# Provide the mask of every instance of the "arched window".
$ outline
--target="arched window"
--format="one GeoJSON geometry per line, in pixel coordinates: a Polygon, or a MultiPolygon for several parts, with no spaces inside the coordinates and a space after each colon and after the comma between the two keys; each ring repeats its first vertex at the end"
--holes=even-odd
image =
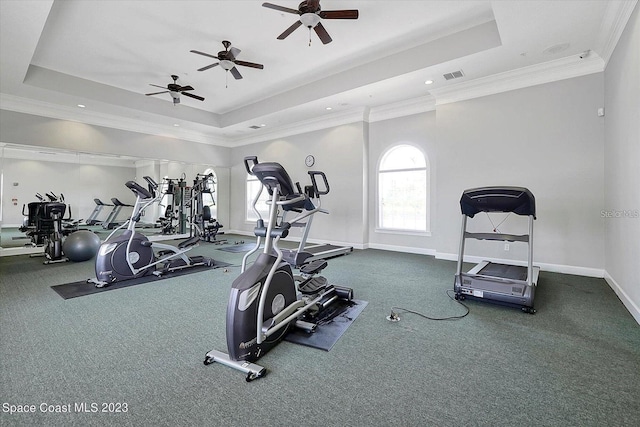
{"type": "Polygon", "coordinates": [[[429,232],[429,223],[428,201],[429,195],[429,174],[427,160],[421,150],[411,145],[402,144],[392,147],[383,154],[378,169],[378,229],[420,232],[429,232]]]}

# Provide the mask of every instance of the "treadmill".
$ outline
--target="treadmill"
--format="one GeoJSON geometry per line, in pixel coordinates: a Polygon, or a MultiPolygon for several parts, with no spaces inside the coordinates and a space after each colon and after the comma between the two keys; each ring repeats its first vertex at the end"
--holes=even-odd
{"type": "Polygon", "coordinates": [[[89,226],[102,224],[102,221],[98,219],[101,212],[105,206],[112,206],[114,205],[104,203],[99,198],[94,198],[94,202],[97,204],[93,211],[89,217],[84,223],[89,226]]]}
{"type": "MultiPolygon", "coordinates": [[[[327,259],[351,253],[353,250],[353,246],[339,246],[328,244],[315,244],[307,245],[307,240],[311,227],[314,216],[310,216],[305,222],[295,222],[290,224],[291,227],[298,227],[303,229],[301,239],[296,249],[289,249],[281,248],[283,255],[283,259],[293,267],[298,268],[305,264],[316,260],[327,259]]],[[[304,191],[309,197],[308,205],[304,209],[310,210],[315,208],[315,203],[319,200],[319,196],[327,194],[329,189],[319,194],[314,194],[313,186],[305,186],[304,191]]],[[[296,208],[285,208],[282,218],[283,223],[285,221],[288,211],[296,212],[296,208]]],[[[330,213],[325,209],[320,208],[317,212],[327,214],[330,213]]],[[[299,193],[303,193],[298,183],[296,183],[299,193]]]]}
{"type": "Polygon", "coordinates": [[[462,215],[462,225],[460,246],[454,285],[455,298],[461,300],[466,298],[486,301],[519,308],[527,313],[534,314],[534,297],[540,268],[533,265],[533,223],[536,218],[534,196],[528,189],[521,187],[483,187],[465,190],[460,200],[462,215]],[[489,240],[511,242],[522,242],[528,244],[528,257],[526,266],[495,263],[488,261],[483,261],[467,272],[462,272],[465,243],[466,239],[489,240]],[[472,218],[479,212],[506,212],[528,217],[528,234],[519,235],[499,233],[473,233],[467,231],[467,219],[472,218]]]}
{"type": "Polygon", "coordinates": [[[110,198],[113,204],[113,208],[106,220],[102,224],[103,229],[113,229],[119,226],[124,222],[117,219],[123,207],[134,207],[134,205],[126,204],[120,201],[116,198],[110,198]]]}

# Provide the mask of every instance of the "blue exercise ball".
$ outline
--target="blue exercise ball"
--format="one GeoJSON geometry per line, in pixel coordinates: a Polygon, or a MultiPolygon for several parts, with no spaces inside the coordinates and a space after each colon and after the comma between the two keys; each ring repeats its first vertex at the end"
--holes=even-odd
{"type": "Polygon", "coordinates": [[[101,244],[101,241],[98,235],[88,230],[80,230],[70,234],[63,242],[62,249],[64,254],[70,261],[79,262],[89,260],[95,256],[101,244]]]}

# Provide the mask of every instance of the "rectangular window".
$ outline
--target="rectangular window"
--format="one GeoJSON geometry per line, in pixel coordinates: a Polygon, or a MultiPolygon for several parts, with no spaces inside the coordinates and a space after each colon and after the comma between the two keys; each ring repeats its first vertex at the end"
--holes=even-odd
{"type": "MultiPolygon", "coordinates": [[[[247,179],[246,190],[246,199],[245,203],[246,207],[246,221],[256,221],[258,218],[253,208],[252,204],[255,197],[262,187],[262,183],[258,180],[252,177],[247,179]]],[[[269,207],[266,203],[268,199],[268,193],[265,188],[261,193],[260,198],[256,204],[256,209],[259,211],[263,218],[267,218],[269,213],[269,207]]]]}

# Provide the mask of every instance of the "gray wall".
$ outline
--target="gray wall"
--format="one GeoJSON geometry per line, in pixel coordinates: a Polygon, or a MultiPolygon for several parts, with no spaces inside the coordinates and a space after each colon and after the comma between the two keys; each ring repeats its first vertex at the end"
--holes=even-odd
{"type": "MultiPolygon", "coordinates": [[[[302,186],[309,182],[308,169],[320,170],[326,173],[331,189],[329,194],[323,198],[322,207],[330,211],[329,215],[316,214],[314,220],[309,241],[319,240],[330,243],[348,243],[360,248],[364,246],[366,230],[363,224],[365,195],[363,181],[366,175],[364,169],[366,124],[359,122],[241,147],[235,148],[232,153],[231,162],[231,209],[233,213],[230,224],[231,229],[247,232],[251,232],[256,223],[245,221],[245,184],[247,175],[243,163],[244,156],[256,155],[260,161],[273,161],[281,163],[288,172],[294,182],[299,181],[302,186]],[[313,168],[307,168],[304,163],[304,158],[311,153],[317,160],[313,168]]],[[[291,237],[299,237],[299,231],[295,230],[291,233],[291,237]]]]}
{"type": "Polygon", "coordinates": [[[220,147],[164,137],[133,132],[69,121],[55,119],[10,111],[2,110],[0,114],[0,142],[39,146],[45,146],[91,153],[122,155],[137,157],[144,159],[166,159],[174,161],[190,162],[206,160],[212,166],[228,166],[230,152],[230,148],[220,147]]]}
{"type": "Polygon", "coordinates": [[[435,254],[436,245],[432,236],[437,233],[436,202],[436,178],[437,152],[436,117],[435,111],[376,122],[370,124],[369,151],[370,159],[367,166],[369,176],[368,189],[369,202],[367,211],[369,216],[368,237],[370,246],[375,248],[415,252],[420,253],[435,254]],[[377,171],[382,157],[388,149],[399,144],[406,144],[414,146],[420,149],[427,159],[430,173],[430,221],[431,235],[411,233],[391,233],[378,230],[377,205],[377,171]]]}
{"type": "MultiPolygon", "coordinates": [[[[85,124],[4,110],[0,114],[0,142],[28,146],[36,148],[48,147],[76,152],[128,156],[144,161],[171,163],[177,174],[185,172],[190,184],[197,172],[201,172],[207,167],[213,167],[218,177],[218,217],[221,223],[226,226],[229,220],[229,165],[231,149],[169,138],[85,124]]],[[[78,181],[78,173],[71,169],[63,171],[56,166],[57,174],[47,169],[51,168],[43,164],[41,173],[33,172],[40,178],[57,175],[47,188],[55,192],[54,186],[67,195],[77,195],[73,201],[67,196],[68,201],[77,205],[77,217],[87,217],[93,208],[93,197],[105,198],[118,197],[124,202],[132,202],[131,194],[123,184],[127,179],[141,179],[145,173],[137,173],[134,165],[133,174],[125,173],[109,167],[91,168],[87,164],[83,177],[90,176],[91,180],[78,181]],[[78,184],[78,191],[66,189],[73,184],[78,184]],[[58,185],[57,179],[62,180],[58,185]]],[[[1,200],[4,209],[2,223],[6,225],[13,225],[15,220],[9,190],[6,180],[1,200]]],[[[20,200],[31,197],[35,191],[48,191],[47,189],[34,183],[33,188],[20,195],[20,200]]],[[[10,159],[3,159],[4,169],[9,165],[10,159]]],[[[151,169],[158,174],[157,179],[161,178],[159,169],[151,169]]],[[[147,170],[145,166],[140,170],[147,170]]]]}
{"type": "MultiPolygon", "coordinates": [[[[597,116],[597,109],[603,106],[603,74],[601,73],[439,106],[435,111],[377,122],[370,125],[369,197],[370,245],[375,247],[433,254],[441,258],[456,260],[460,238],[460,220],[459,198],[466,188],[492,185],[525,186],[536,195],[538,217],[534,229],[534,246],[535,262],[550,270],[602,276],[604,265],[604,225],[600,215],[604,198],[604,119],[597,116]],[[381,157],[388,148],[399,143],[407,143],[419,147],[428,157],[431,171],[431,235],[392,234],[375,231],[376,217],[377,168],[381,157]]],[[[470,256],[521,261],[526,260],[526,244],[512,244],[507,252],[501,243],[469,241],[465,253],[470,256]]],[[[527,230],[527,221],[512,214],[500,228],[502,232],[521,234],[527,230]]],[[[472,230],[490,231],[492,226],[486,216],[480,215],[468,224],[472,230]]],[[[503,220],[507,215],[493,215],[494,224],[503,220]]]]}
{"type": "MultiPolygon", "coordinates": [[[[4,186],[2,197],[3,209],[3,226],[16,226],[22,224],[22,206],[36,200],[35,193],[43,195],[48,192],[52,192],[57,195],[63,194],[67,204],[71,206],[71,212],[74,219],[87,219],[95,207],[94,198],[99,198],[105,203],[111,203],[110,199],[115,196],[124,203],[132,204],[135,199],[127,188],[123,185],[126,180],[135,178],[136,170],[133,164],[129,167],[71,163],[49,160],[19,159],[5,158],[3,164],[4,186]]],[[[100,219],[105,219],[110,207],[105,207],[101,213],[100,219]]],[[[122,216],[131,211],[123,211],[122,216]]]]}
{"type": "MultiPolygon", "coordinates": [[[[580,273],[602,274],[604,266],[604,225],[600,215],[604,198],[604,119],[597,116],[597,108],[603,106],[603,74],[599,73],[456,103],[439,106],[436,113],[437,139],[437,223],[435,227],[438,252],[444,255],[457,253],[460,229],[459,199],[464,189],[490,185],[508,185],[528,187],[536,197],[538,219],[535,223],[534,236],[535,262],[550,265],[549,269],[566,266],[565,271],[577,266],[580,273]]],[[[470,245],[468,254],[508,259],[519,254],[497,246],[488,253],[470,245]]]]}
{"type": "Polygon", "coordinates": [[[605,159],[605,197],[604,210],[611,213],[613,217],[605,218],[605,260],[606,278],[640,324],[640,214],[640,74],[640,7],[636,6],[624,32],[618,43],[605,71],[605,138],[606,142],[605,159]]]}

